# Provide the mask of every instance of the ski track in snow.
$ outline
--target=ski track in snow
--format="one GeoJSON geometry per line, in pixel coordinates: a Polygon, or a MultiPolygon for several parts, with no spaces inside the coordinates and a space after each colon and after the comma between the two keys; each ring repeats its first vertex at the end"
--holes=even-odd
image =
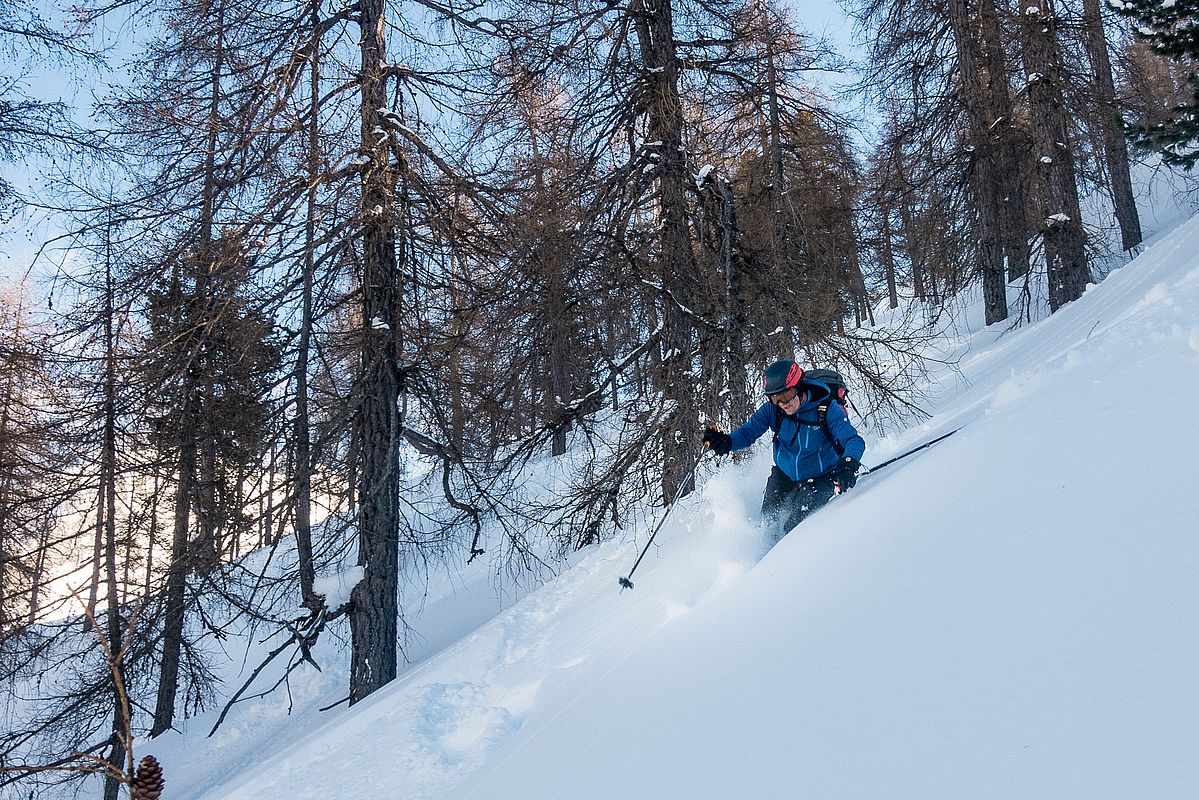
{"type": "MultiPolygon", "coordinates": [[[[722,561],[696,586],[694,573],[675,583],[682,593],[665,596],[640,590],[621,594],[615,580],[625,562],[631,563],[639,550],[636,541],[621,545],[606,545],[465,638],[362,702],[337,728],[337,739],[353,739],[350,762],[342,748],[331,748],[323,734],[245,772],[243,776],[203,795],[207,799],[245,800],[287,797],[293,800],[328,797],[346,787],[347,771],[354,775],[356,797],[392,797],[398,784],[403,785],[402,797],[427,798],[440,796],[485,762],[521,727],[530,711],[540,703],[543,686],[562,680],[556,673],[586,669],[596,650],[617,641],[626,647],[699,601],[707,589],[701,584],[719,585],[745,569],[722,561]],[[562,605],[586,603],[583,597],[605,605],[603,620],[562,605]]],[[[654,570],[644,563],[636,578],[651,576],[654,570]]]]}

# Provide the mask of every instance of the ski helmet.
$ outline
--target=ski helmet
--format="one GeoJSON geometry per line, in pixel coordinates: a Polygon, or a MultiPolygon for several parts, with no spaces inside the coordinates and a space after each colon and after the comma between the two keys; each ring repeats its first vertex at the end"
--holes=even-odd
{"type": "Polygon", "coordinates": [[[766,369],[764,376],[764,393],[769,396],[783,392],[792,387],[796,387],[801,383],[804,373],[803,369],[795,361],[784,359],[775,362],[766,369]]]}

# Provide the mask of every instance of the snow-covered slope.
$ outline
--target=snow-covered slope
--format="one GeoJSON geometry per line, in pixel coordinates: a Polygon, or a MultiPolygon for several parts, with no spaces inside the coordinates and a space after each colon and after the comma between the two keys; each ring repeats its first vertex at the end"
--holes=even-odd
{"type": "MultiPolygon", "coordinates": [[[[1193,399],[1199,391],[1199,217],[1148,247],[1140,257],[1050,319],[1004,334],[987,330],[965,340],[959,375],[945,374],[931,421],[870,446],[868,466],[960,425],[956,436],[869,477],[769,550],[751,522],[770,461],[764,447],[751,462],[717,469],[672,514],[627,592],[617,587],[645,539],[594,547],[557,578],[509,607],[474,599],[483,589],[464,578],[426,602],[427,634],[482,625],[458,640],[430,640],[427,658],[363,703],[318,714],[312,701],[284,723],[288,700],[278,694],[234,712],[225,729],[209,740],[206,725],[140,746],[164,760],[171,797],[274,800],[346,798],[981,798],[1194,798],[1199,779],[1199,501],[1193,465],[1199,434],[1193,399]],[[277,732],[267,747],[255,728],[277,732]]],[[[338,678],[298,672],[297,694],[339,699],[338,678]]]]}

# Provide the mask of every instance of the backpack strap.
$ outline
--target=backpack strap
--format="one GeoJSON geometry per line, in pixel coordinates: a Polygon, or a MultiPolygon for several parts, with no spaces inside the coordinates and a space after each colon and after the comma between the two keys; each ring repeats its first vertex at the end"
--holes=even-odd
{"type": "Polygon", "coordinates": [[[827,417],[830,401],[825,401],[818,406],[817,411],[818,423],[840,457],[844,455],[844,447],[834,436],[828,423],[827,417]]]}

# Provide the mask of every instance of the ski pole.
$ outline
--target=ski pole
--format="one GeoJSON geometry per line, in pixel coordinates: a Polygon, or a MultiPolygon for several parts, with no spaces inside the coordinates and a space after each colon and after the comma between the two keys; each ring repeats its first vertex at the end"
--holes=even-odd
{"type": "Polygon", "coordinates": [[[675,505],[682,495],[683,489],[692,483],[695,472],[707,449],[706,448],[700,451],[686,476],[676,489],[673,497],[652,532],[645,546],[634,563],[627,576],[619,578],[619,583],[623,590],[635,588],[631,578],[647,552],[664,523],[669,516],[675,505]]]}
{"type": "Polygon", "coordinates": [[[872,474],[904,458],[922,450],[932,446],[958,432],[962,428],[959,428],[920,445],[900,455],[883,462],[871,468],[867,468],[866,474],[872,474]]]}

